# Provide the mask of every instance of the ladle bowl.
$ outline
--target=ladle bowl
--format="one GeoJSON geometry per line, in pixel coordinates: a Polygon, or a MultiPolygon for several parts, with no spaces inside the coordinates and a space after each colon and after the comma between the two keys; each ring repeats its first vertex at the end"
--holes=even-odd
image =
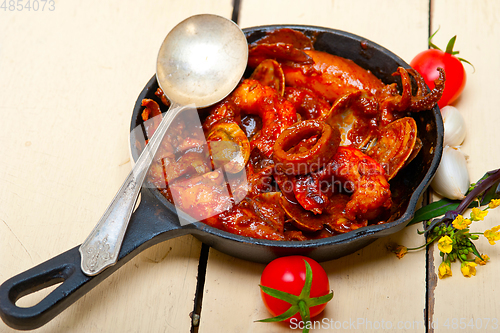
{"type": "Polygon", "coordinates": [[[234,22],[219,16],[207,14],[203,14],[190,17],[177,25],[166,37],[158,53],[156,73],[157,80],[164,93],[170,101],[183,105],[195,104],[197,108],[205,107],[216,103],[228,95],[239,82],[245,71],[248,57],[248,47],[246,39],[242,31],[234,22]]]}

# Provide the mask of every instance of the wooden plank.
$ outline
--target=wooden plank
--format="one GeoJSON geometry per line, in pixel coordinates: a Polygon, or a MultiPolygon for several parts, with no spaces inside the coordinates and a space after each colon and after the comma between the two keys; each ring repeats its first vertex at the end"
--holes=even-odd
{"type": "MultiPolygon", "coordinates": [[[[462,147],[463,152],[469,156],[468,165],[471,181],[476,181],[487,171],[500,167],[500,160],[493,143],[500,141],[500,134],[497,127],[500,117],[497,108],[497,78],[500,74],[500,65],[497,60],[500,49],[498,42],[500,38],[500,2],[483,0],[472,3],[468,1],[434,1],[431,13],[433,31],[440,27],[439,31],[433,40],[435,44],[444,49],[452,36],[457,35],[455,50],[461,51],[459,55],[474,64],[475,72],[470,65],[464,65],[467,73],[467,83],[461,97],[454,104],[460,111],[466,120],[467,128],[467,136],[462,147]]],[[[434,308],[433,319],[436,323],[434,332],[446,332],[454,330],[491,332],[498,328],[499,319],[499,305],[495,300],[498,296],[497,278],[500,273],[500,266],[497,259],[500,253],[498,246],[492,246],[482,237],[476,244],[480,252],[489,255],[492,259],[487,265],[477,267],[477,275],[469,279],[462,276],[459,262],[452,264],[453,277],[437,281],[434,292],[434,308]],[[486,328],[487,318],[491,318],[486,328]],[[465,328],[461,321],[465,321],[465,328]]],[[[484,221],[473,223],[471,230],[481,232],[500,224],[500,211],[492,210],[484,221]]],[[[433,250],[435,268],[442,262],[436,245],[433,250]]]]}
{"type": "MultiPolygon", "coordinates": [[[[0,112],[2,116],[0,138],[0,282],[83,242],[131,169],[128,142],[129,127],[132,109],[139,93],[154,73],[158,49],[169,30],[188,16],[205,12],[231,17],[233,1],[150,1],[140,4],[133,1],[93,1],[81,2],[48,2],[43,12],[41,1],[38,11],[0,9],[0,112]],[[56,8],[52,11],[48,10],[52,3],[56,8]]],[[[201,244],[189,235],[160,244],[143,253],[51,322],[37,331],[45,332],[188,332],[191,326],[189,314],[192,310],[201,244]]],[[[36,294],[19,302],[24,306],[35,303],[42,297],[36,294]]],[[[0,332],[13,332],[4,323],[0,323],[0,332]]]]}
{"type": "MultiPolygon", "coordinates": [[[[425,302],[425,251],[409,254],[407,258],[400,260],[387,250],[387,245],[395,243],[418,247],[420,239],[415,239],[416,229],[412,227],[392,236],[382,239],[355,253],[344,258],[321,263],[329,277],[331,288],[334,292],[334,298],[327,306],[323,314],[316,318],[317,331],[339,329],[339,324],[342,332],[376,332],[383,328],[407,327],[407,332],[424,332],[423,318],[425,302]]],[[[254,321],[270,317],[261,299],[259,288],[260,277],[265,265],[240,260],[211,249],[208,262],[199,332],[213,332],[216,326],[230,332],[289,332],[290,327],[281,323],[258,323],[254,321]]]]}
{"type": "Polygon", "coordinates": [[[245,27],[272,24],[295,24],[321,26],[347,31],[367,38],[387,48],[408,62],[412,59],[416,52],[427,47],[426,38],[420,38],[422,34],[427,34],[428,28],[428,1],[421,0],[408,2],[393,0],[374,1],[358,0],[343,0],[339,1],[323,0],[308,1],[304,0],[289,1],[285,0],[277,0],[268,3],[254,0],[243,0],[239,22],[240,27],[245,27]]]}
{"type": "MultiPolygon", "coordinates": [[[[414,226],[388,238],[382,239],[347,257],[322,263],[329,276],[331,286],[335,295],[320,319],[328,322],[314,331],[339,329],[344,332],[375,332],[390,326],[395,330],[400,325],[407,332],[424,332],[425,282],[425,251],[413,253],[400,260],[386,250],[386,245],[393,242],[413,246],[420,245],[422,240],[414,226]]],[[[271,24],[301,24],[323,26],[347,31],[363,36],[387,47],[407,61],[420,51],[426,48],[428,29],[428,1],[376,1],[251,1],[242,1],[239,24],[243,27],[271,24]]],[[[253,321],[270,316],[260,298],[258,285],[264,265],[247,262],[210,250],[199,331],[205,333],[223,330],[229,332],[289,332],[287,325],[276,323],[257,323],[253,321]]]]}

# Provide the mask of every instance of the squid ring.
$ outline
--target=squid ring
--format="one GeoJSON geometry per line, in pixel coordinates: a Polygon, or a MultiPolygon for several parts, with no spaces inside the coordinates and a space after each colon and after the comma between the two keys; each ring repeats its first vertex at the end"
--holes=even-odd
{"type": "Polygon", "coordinates": [[[339,146],[341,136],[339,130],[322,121],[314,119],[315,120],[308,120],[297,123],[289,127],[280,134],[274,145],[274,153],[273,158],[277,165],[277,170],[286,174],[293,175],[303,175],[316,171],[325,165],[333,157],[339,146]],[[307,139],[317,135],[316,141],[312,147],[304,149],[294,149],[303,139],[307,139]]]}

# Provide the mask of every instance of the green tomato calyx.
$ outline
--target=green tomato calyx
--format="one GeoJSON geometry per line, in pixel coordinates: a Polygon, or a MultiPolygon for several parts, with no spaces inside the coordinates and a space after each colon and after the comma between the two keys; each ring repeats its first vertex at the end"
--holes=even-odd
{"type": "MultiPolygon", "coordinates": [[[[306,273],[304,285],[299,296],[261,285],[259,285],[263,292],[271,296],[291,304],[290,308],[282,314],[274,317],[256,321],[261,322],[277,322],[287,320],[299,312],[303,322],[306,323],[310,322],[310,307],[320,305],[329,302],[333,297],[333,291],[326,295],[312,298],[310,296],[313,274],[309,263],[305,259],[306,273]]],[[[304,325],[303,333],[309,332],[308,325],[304,325]]]]}
{"type": "MultiPolygon", "coordinates": [[[[456,40],[456,35],[450,39],[444,52],[453,56],[459,54],[459,51],[455,51],[453,50],[456,40]]],[[[439,26],[438,29],[429,37],[428,42],[429,48],[434,49],[436,49],[442,51],[439,47],[432,43],[432,38],[436,35],[440,28],[439,26]]],[[[474,71],[476,71],[474,67],[470,62],[465,59],[458,57],[456,57],[459,61],[464,62],[468,64],[473,67],[474,71]]]]}

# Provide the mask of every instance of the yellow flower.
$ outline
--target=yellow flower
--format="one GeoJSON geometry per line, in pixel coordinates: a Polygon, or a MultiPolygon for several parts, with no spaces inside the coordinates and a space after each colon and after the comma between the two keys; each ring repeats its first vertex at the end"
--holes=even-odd
{"type": "Polygon", "coordinates": [[[476,268],[477,264],[473,262],[462,262],[461,267],[461,271],[465,278],[466,277],[471,277],[473,274],[475,277],[476,273],[476,268]]]}
{"type": "Polygon", "coordinates": [[[473,207],[475,208],[472,208],[472,211],[470,215],[472,221],[479,221],[484,220],[484,218],[487,214],[489,212],[485,211],[484,211],[477,207],[473,207]]]}
{"type": "Polygon", "coordinates": [[[450,264],[446,262],[442,262],[439,267],[438,270],[438,275],[440,279],[442,279],[448,276],[452,276],[452,273],[450,264]]]}
{"type": "Polygon", "coordinates": [[[500,232],[497,231],[500,230],[500,225],[495,227],[490,230],[487,230],[483,233],[485,237],[490,241],[488,242],[492,245],[495,245],[495,241],[496,241],[500,240],[500,232]]]}
{"type": "Polygon", "coordinates": [[[476,256],[475,261],[476,264],[482,265],[486,265],[486,262],[490,259],[488,255],[484,254],[483,255],[482,253],[481,258],[476,256]]]}
{"type": "Polygon", "coordinates": [[[399,246],[398,245],[394,251],[393,251],[400,260],[407,252],[408,252],[407,247],[400,245],[399,246]]]}
{"type": "Polygon", "coordinates": [[[464,219],[462,215],[458,215],[454,220],[452,223],[453,227],[457,229],[462,230],[466,228],[471,224],[471,220],[467,219],[464,219]]]}
{"type": "Polygon", "coordinates": [[[441,237],[438,242],[438,248],[441,252],[446,253],[450,253],[452,250],[452,245],[453,241],[452,240],[448,235],[441,237]]]}
{"type": "Polygon", "coordinates": [[[489,208],[493,209],[499,206],[500,206],[500,199],[495,199],[491,200],[489,204],[489,208]]]}

